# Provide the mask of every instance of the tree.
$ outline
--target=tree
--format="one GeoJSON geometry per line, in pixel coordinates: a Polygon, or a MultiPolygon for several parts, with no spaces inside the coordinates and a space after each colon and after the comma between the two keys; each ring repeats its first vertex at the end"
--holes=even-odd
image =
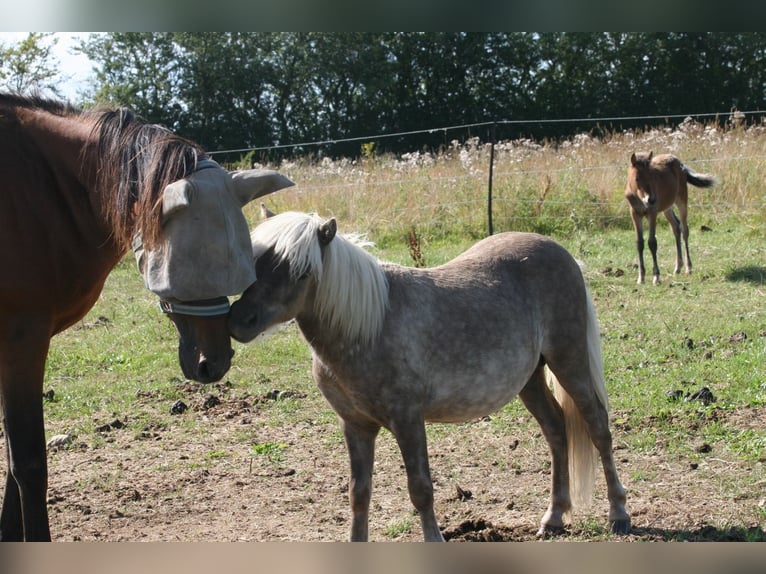
{"type": "Polygon", "coordinates": [[[179,128],[179,118],[184,106],[178,95],[180,83],[184,80],[183,63],[172,33],[140,32],[94,34],[79,44],[78,49],[95,63],[95,77],[97,88],[93,96],[96,102],[130,106],[147,120],[175,130],[179,128]]]}
{"type": "Polygon", "coordinates": [[[59,40],[51,33],[30,32],[26,38],[15,44],[7,46],[0,43],[0,88],[18,93],[41,92],[49,91],[57,96],[61,95],[56,83],[62,78],[58,68],[58,62],[52,51],[59,40]]]}

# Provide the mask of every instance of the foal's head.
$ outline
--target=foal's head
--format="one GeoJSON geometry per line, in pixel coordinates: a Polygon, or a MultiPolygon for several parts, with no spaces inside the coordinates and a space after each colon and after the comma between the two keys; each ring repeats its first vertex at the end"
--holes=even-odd
{"type": "Polygon", "coordinates": [[[640,152],[631,154],[630,165],[628,171],[628,183],[626,193],[634,196],[647,208],[655,204],[657,199],[652,180],[650,171],[650,167],[653,156],[653,151],[648,152],[640,152]]]}

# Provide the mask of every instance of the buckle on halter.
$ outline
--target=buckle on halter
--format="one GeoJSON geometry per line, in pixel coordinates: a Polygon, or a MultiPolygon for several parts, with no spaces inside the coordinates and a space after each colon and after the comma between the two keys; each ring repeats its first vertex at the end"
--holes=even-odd
{"type": "Polygon", "coordinates": [[[229,313],[230,305],[227,297],[219,297],[217,298],[204,300],[184,302],[165,300],[159,300],[159,308],[166,314],[170,313],[188,315],[202,317],[211,317],[225,315],[229,313]]]}

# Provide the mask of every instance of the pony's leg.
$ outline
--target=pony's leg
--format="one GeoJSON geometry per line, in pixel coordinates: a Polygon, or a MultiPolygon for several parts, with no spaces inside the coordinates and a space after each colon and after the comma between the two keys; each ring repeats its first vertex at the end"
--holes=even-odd
{"type": "Polygon", "coordinates": [[[350,541],[368,541],[369,508],[371,498],[375,440],[381,427],[356,425],[341,418],[341,424],[350,459],[349,500],[352,514],[350,541]]]}
{"type": "Polygon", "coordinates": [[[408,479],[408,487],[410,498],[420,517],[423,534],[425,541],[444,541],[435,516],[434,509],[433,486],[431,478],[428,458],[427,443],[424,418],[419,411],[409,411],[405,413],[399,413],[397,419],[393,421],[391,430],[396,439],[403,457],[408,479]]]}
{"type": "Polygon", "coordinates": [[[660,285],[660,272],[657,260],[657,247],[656,230],[657,214],[654,212],[649,212],[647,215],[649,232],[648,243],[652,258],[653,264],[653,285],[660,285]]]}
{"type": "Polygon", "coordinates": [[[565,424],[562,410],[549,389],[545,379],[544,369],[541,365],[533,374],[529,381],[519,395],[520,399],[537,421],[541,428],[550,448],[552,458],[551,495],[549,506],[544,515],[537,536],[542,537],[549,533],[558,533],[564,528],[564,514],[571,509],[569,487],[568,451],[565,424]]]}
{"type": "Polygon", "coordinates": [[[668,221],[674,237],[676,249],[676,259],[674,271],[674,274],[679,274],[683,263],[681,243],[681,225],[672,208],[672,207],[664,211],[664,216],[668,221]]]}
{"type": "Polygon", "coordinates": [[[610,507],[608,516],[612,532],[619,534],[627,534],[630,529],[630,517],[626,509],[626,492],[619,479],[612,451],[612,441],[607,410],[596,395],[590,375],[586,372],[582,372],[582,362],[576,358],[568,362],[560,362],[555,365],[549,363],[559,382],[566,391],[584,420],[588,433],[600,456],[606,481],[608,498],[610,507]]]}
{"type": "Polygon", "coordinates": [[[50,541],[46,496],[47,490],[47,465],[42,398],[45,360],[49,342],[47,328],[30,317],[27,323],[2,326],[0,330],[0,403],[2,407],[2,421],[7,445],[8,474],[3,509],[0,515],[0,537],[19,540],[23,528],[23,539],[27,541],[50,541]],[[23,345],[11,344],[13,340],[21,340],[23,345]]]}
{"type": "Polygon", "coordinates": [[[638,273],[637,284],[644,284],[645,272],[644,259],[643,255],[644,249],[643,226],[643,217],[631,208],[631,215],[636,237],[636,245],[638,257],[638,265],[639,271],[638,273]]]}

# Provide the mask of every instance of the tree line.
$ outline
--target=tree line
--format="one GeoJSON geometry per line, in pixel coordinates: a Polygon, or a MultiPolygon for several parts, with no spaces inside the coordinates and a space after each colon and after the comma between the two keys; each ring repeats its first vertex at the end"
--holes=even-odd
{"type": "MultiPolygon", "coordinates": [[[[649,120],[626,120],[597,125],[589,121],[556,123],[548,120],[677,115],[763,108],[766,85],[766,33],[675,32],[631,33],[592,32],[582,33],[555,32],[469,33],[446,32],[400,33],[241,32],[111,33],[90,34],[77,48],[94,62],[95,81],[81,103],[108,102],[129,106],[149,121],[163,124],[214,151],[334,140],[507,120],[515,122],[498,126],[497,137],[559,138],[580,132],[645,127],[649,120]]],[[[375,143],[376,150],[396,152],[443,145],[460,135],[435,132],[381,139],[375,143]]],[[[359,155],[359,141],[324,145],[323,154],[359,155]]],[[[316,152],[316,148],[285,147],[280,154],[316,152]]],[[[462,134],[490,138],[490,129],[482,127],[478,133],[462,134]]]]}

